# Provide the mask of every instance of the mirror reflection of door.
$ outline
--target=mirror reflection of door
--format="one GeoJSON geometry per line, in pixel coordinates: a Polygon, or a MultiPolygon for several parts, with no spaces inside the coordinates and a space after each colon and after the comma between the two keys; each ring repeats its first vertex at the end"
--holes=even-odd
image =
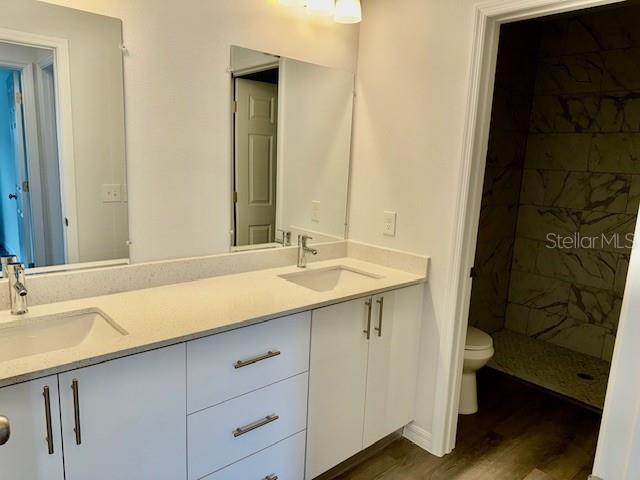
{"type": "Polygon", "coordinates": [[[16,255],[21,263],[31,267],[65,263],[65,247],[57,141],[53,55],[52,50],[0,42],[0,80],[4,90],[0,100],[0,255],[16,255]]]}
{"type": "Polygon", "coordinates": [[[278,81],[277,68],[262,72],[254,73],[241,78],[236,78],[234,82],[236,107],[235,120],[235,245],[239,246],[264,244],[273,242],[275,238],[276,218],[277,137],[278,81]]]}

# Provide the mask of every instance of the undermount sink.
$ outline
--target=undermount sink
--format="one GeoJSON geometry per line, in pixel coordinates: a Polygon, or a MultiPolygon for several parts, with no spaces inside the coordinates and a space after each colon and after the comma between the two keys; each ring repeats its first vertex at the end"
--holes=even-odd
{"type": "Polygon", "coordinates": [[[12,360],[33,355],[56,351],[92,343],[99,344],[105,340],[119,338],[129,333],[115,323],[111,318],[99,309],[84,309],[57,314],[33,317],[29,316],[19,317],[0,324],[0,362],[12,360]]]}
{"type": "Polygon", "coordinates": [[[349,267],[342,265],[322,268],[310,269],[293,273],[280,275],[281,278],[298,285],[318,292],[324,292],[333,290],[346,285],[358,285],[364,282],[368,282],[382,278],[382,276],[349,267]]]}

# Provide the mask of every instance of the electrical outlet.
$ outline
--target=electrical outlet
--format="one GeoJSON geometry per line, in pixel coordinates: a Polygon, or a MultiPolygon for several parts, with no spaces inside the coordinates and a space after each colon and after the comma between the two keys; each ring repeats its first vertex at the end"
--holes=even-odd
{"type": "Polygon", "coordinates": [[[318,201],[314,200],[313,202],[312,200],[312,212],[311,221],[319,223],[320,221],[320,201],[318,201]]]}
{"type": "Polygon", "coordinates": [[[103,203],[116,203],[121,202],[122,194],[122,189],[120,184],[103,184],[102,187],[102,199],[103,203]]]}
{"type": "Polygon", "coordinates": [[[385,211],[383,217],[384,217],[383,230],[383,235],[390,236],[395,236],[396,232],[396,222],[397,216],[396,212],[392,211],[385,211]]]}

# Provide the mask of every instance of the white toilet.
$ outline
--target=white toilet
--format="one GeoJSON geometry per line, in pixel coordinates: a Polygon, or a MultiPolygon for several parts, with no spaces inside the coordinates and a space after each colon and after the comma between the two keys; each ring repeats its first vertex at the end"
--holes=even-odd
{"type": "Polygon", "coordinates": [[[476,328],[469,326],[467,330],[463,369],[463,373],[459,406],[459,414],[469,415],[478,412],[477,391],[476,372],[481,368],[487,364],[494,354],[493,341],[492,337],[488,334],[476,328]]]}

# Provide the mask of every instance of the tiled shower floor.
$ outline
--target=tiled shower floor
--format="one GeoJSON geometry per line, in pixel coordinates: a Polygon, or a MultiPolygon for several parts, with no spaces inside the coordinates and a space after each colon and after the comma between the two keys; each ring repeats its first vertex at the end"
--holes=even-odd
{"type": "Polygon", "coordinates": [[[599,409],[603,408],[610,366],[609,362],[576,352],[505,329],[493,334],[495,354],[488,366],[526,381],[599,409]]]}

